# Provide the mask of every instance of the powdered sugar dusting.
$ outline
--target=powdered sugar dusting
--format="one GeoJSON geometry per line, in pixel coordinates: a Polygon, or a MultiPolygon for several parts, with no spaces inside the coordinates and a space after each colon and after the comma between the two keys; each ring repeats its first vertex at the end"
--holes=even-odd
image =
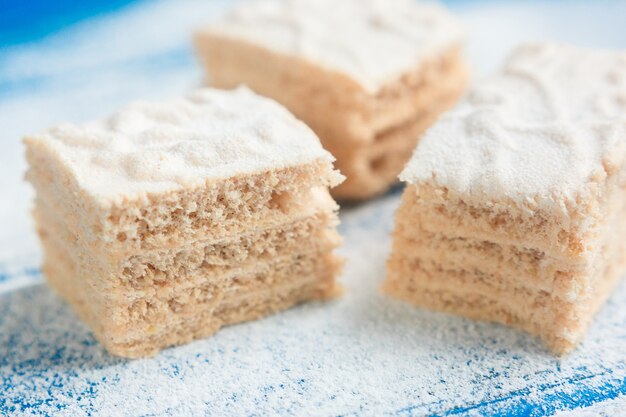
{"type": "Polygon", "coordinates": [[[102,199],[132,198],[141,193],[167,191],[183,187],[192,187],[208,180],[228,178],[232,176],[300,165],[318,160],[334,161],[333,157],[321,147],[319,140],[311,130],[276,102],[256,95],[244,87],[231,91],[224,91],[209,89],[198,90],[187,97],[160,102],[134,102],[104,121],[89,123],[80,126],[65,124],[26,139],[27,143],[49,147],[60,158],[87,193],[102,199]]]}
{"type": "Polygon", "coordinates": [[[584,195],[593,179],[601,179],[615,172],[605,172],[606,160],[610,157],[612,166],[622,167],[626,154],[626,82],[621,74],[626,72],[626,52],[589,50],[560,44],[546,43],[528,45],[518,48],[511,56],[498,74],[476,85],[457,108],[445,116],[427,133],[418,146],[413,157],[401,175],[402,180],[415,183],[432,181],[471,198],[498,200],[507,198],[521,202],[535,201],[543,207],[561,209],[564,200],[575,201],[577,196],[584,195]]]}

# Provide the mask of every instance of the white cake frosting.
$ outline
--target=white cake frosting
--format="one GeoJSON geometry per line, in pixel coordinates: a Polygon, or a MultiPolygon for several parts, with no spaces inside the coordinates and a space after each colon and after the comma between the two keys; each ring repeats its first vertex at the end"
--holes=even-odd
{"type": "Polygon", "coordinates": [[[499,73],[477,85],[455,109],[443,117],[426,133],[400,177],[404,181],[411,183],[433,182],[463,195],[490,200],[510,199],[514,201],[559,208],[565,200],[573,201],[590,190],[591,183],[601,181],[610,174],[620,170],[624,162],[626,142],[626,52],[589,50],[560,44],[547,43],[522,46],[511,55],[499,73]]]}
{"type": "Polygon", "coordinates": [[[212,25],[207,31],[223,36],[246,41],[286,55],[299,57],[330,70],[336,71],[348,76],[368,91],[375,91],[387,82],[395,80],[400,74],[412,70],[426,59],[438,56],[450,48],[461,44],[465,36],[464,30],[457,20],[442,8],[436,5],[408,0],[254,0],[242,4],[223,20],[212,25]]]}
{"type": "Polygon", "coordinates": [[[228,178],[233,176],[299,165],[319,159],[333,161],[333,156],[323,149],[316,135],[304,124],[273,100],[261,97],[244,88],[229,91],[209,89],[198,90],[186,97],[162,102],[134,102],[107,120],[77,126],[65,124],[26,139],[47,147],[56,154],[71,172],[85,192],[100,198],[114,199],[199,185],[208,180],[228,178]]]}

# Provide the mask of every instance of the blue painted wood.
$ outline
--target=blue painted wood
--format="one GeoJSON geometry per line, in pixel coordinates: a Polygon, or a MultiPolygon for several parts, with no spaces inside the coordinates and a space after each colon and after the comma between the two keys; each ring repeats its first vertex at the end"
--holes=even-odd
{"type": "Polygon", "coordinates": [[[16,0],[0,0],[0,47],[36,40],[62,29],[82,20],[105,13],[114,11],[140,0],[91,0],[87,1],[77,0],[30,0],[26,1],[16,0]]]}

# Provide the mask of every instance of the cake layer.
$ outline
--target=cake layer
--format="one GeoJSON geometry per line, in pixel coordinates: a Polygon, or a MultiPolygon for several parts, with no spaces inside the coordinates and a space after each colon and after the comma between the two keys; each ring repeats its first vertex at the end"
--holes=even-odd
{"type": "MultiPolygon", "coordinates": [[[[597,256],[590,265],[581,266],[557,259],[552,259],[544,253],[529,249],[464,238],[453,238],[423,231],[418,225],[411,229],[400,227],[395,230],[392,253],[389,259],[389,269],[397,280],[410,279],[412,269],[430,271],[431,280],[436,282],[443,281],[445,276],[462,274],[474,277],[477,290],[484,284],[501,290],[540,292],[548,294],[552,300],[574,303],[585,300],[593,295],[596,287],[611,266],[617,268],[626,264],[626,225],[625,211],[616,212],[613,219],[607,219],[611,226],[596,249],[597,256]]],[[[462,281],[452,285],[465,285],[462,281]]],[[[402,226],[404,221],[397,224],[402,226]]]]}
{"type": "MultiPolygon", "coordinates": [[[[510,294],[497,298],[478,292],[469,292],[466,288],[452,287],[443,289],[432,289],[428,286],[421,286],[405,278],[385,281],[384,291],[395,297],[416,305],[431,309],[455,314],[474,319],[500,323],[513,326],[540,337],[551,350],[559,354],[567,353],[573,349],[584,337],[593,317],[619,282],[622,270],[611,266],[606,270],[605,277],[597,288],[593,297],[584,305],[579,306],[580,320],[576,322],[571,321],[560,311],[550,311],[540,304],[541,300],[524,314],[519,308],[515,310],[511,308],[512,302],[515,298],[510,294]],[[565,322],[557,320],[565,317],[565,322]]],[[[551,305],[549,300],[546,305],[551,305]]]]}
{"type": "MultiPolygon", "coordinates": [[[[240,289],[250,285],[246,277],[258,277],[276,270],[287,269],[292,266],[301,265],[310,267],[320,259],[340,263],[330,254],[340,241],[336,232],[331,230],[321,231],[318,237],[305,235],[292,240],[292,247],[270,247],[271,256],[253,256],[244,261],[225,266],[220,260],[216,264],[183,255],[184,250],[172,258],[157,261],[156,263],[136,264],[136,270],[132,271],[123,264],[117,268],[105,267],[88,253],[84,252],[76,241],[66,239],[61,235],[52,232],[51,223],[39,223],[38,228],[45,250],[46,263],[54,263],[56,258],[67,258],[66,263],[71,263],[77,274],[82,276],[80,283],[81,287],[74,290],[92,292],[90,299],[95,308],[106,309],[109,304],[123,301],[130,305],[143,298],[155,298],[166,302],[201,290],[210,296],[214,293],[218,295],[222,292],[221,288],[227,281],[237,281],[233,288],[240,289]]],[[[230,252],[244,252],[246,247],[230,246],[230,252]]]]}
{"type": "Polygon", "coordinates": [[[457,269],[450,265],[440,264],[431,260],[413,260],[401,259],[390,263],[390,273],[385,288],[393,288],[397,285],[413,288],[418,292],[424,290],[446,293],[477,295],[496,300],[504,300],[510,313],[526,320],[533,320],[543,317],[551,323],[559,323],[560,328],[565,332],[576,325],[580,319],[587,316],[586,311],[579,306],[584,303],[573,303],[557,297],[547,291],[527,289],[524,285],[503,281],[501,276],[489,274],[479,270],[465,269],[457,269]]]}
{"type": "Polygon", "coordinates": [[[431,126],[441,113],[453,105],[461,91],[460,90],[433,98],[429,108],[417,115],[411,120],[403,124],[395,126],[377,134],[373,143],[366,143],[352,144],[348,142],[335,141],[322,139],[326,148],[338,158],[335,165],[348,179],[330,191],[333,196],[340,199],[358,199],[367,198],[385,191],[389,186],[397,181],[397,176],[400,170],[409,159],[419,139],[426,129],[431,126]]]}
{"type": "MultiPolygon", "coordinates": [[[[123,302],[131,305],[145,298],[152,298],[169,304],[171,300],[188,298],[190,294],[201,291],[208,297],[220,297],[225,293],[235,291],[245,290],[257,283],[272,284],[274,279],[297,280],[302,271],[314,268],[318,263],[325,264],[332,262],[338,265],[342,263],[332,256],[329,249],[315,251],[311,248],[305,248],[301,252],[293,253],[284,253],[269,261],[243,265],[239,267],[215,269],[200,268],[186,272],[169,280],[156,280],[151,283],[149,279],[128,280],[115,274],[103,275],[98,271],[93,272],[75,264],[76,269],[81,276],[88,291],[98,293],[93,296],[95,304],[95,299],[101,300],[103,304],[123,302]],[[274,271],[284,271],[286,275],[273,277],[271,282],[265,282],[266,276],[274,271]],[[300,268],[294,269],[289,273],[290,268],[300,268]]],[[[65,256],[72,259],[65,251],[65,256]]],[[[61,245],[55,243],[59,249],[61,245]]]]}
{"type": "Polygon", "coordinates": [[[308,214],[314,209],[332,211],[337,207],[323,186],[335,175],[330,165],[318,163],[300,167],[262,173],[214,183],[207,183],[205,187],[152,196],[141,201],[132,201],[105,209],[97,208],[89,198],[76,198],[77,189],[71,185],[71,180],[56,170],[58,166],[46,160],[30,155],[30,151],[26,153],[31,165],[27,176],[37,191],[38,197],[43,200],[68,223],[68,227],[94,252],[106,253],[113,257],[127,255],[140,250],[176,246],[192,241],[213,237],[217,239],[224,236],[240,233],[251,225],[268,226],[308,214]]]}
{"type": "Polygon", "coordinates": [[[187,343],[195,339],[200,339],[211,335],[224,326],[235,324],[251,320],[256,320],[292,307],[306,301],[327,299],[333,297],[337,294],[330,283],[313,281],[264,291],[260,291],[241,300],[233,299],[219,306],[212,315],[205,318],[201,315],[199,319],[192,322],[185,321],[179,326],[156,336],[148,337],[144,340],[132,342],[114,344],[109,348],[112,353],[127,357],[141,357],[152,356],[165,347],[187,343]]]}
{"type": "Polygon", "coordinates": [[[262,265],[251,271],[234,270],[232,274],[210,279],[205,276],[185,277],[169,288],[149,287],[142,291],[120,287],[115,291],[102,292],[99,288],[92,287],[93,280],[89,272],[78,269],[66,251],[55,240],[43,238],[46,256],[44,272],[51,285],[65,298],[69,301],[82,318],[91,326],[99,340],[113,353],[133,357],[155,354],[161,348],[211,334],[222,326],[231,322],[254,318],[260,314],[273,312],[309,298],[324,298],[334,295],[338,290],[334,280],[341,263],[332,255],[325,253],[301,256],[262,265]],[[301,296],[289,297],[292,292],[301,296]]]}
{"type": "Polygon", "coordinates": [[[111,262],[109,257],[101,258],[82,246],[80,242],[45,203],[39,199],[33,212],[40,234],[56,240],[58,244],[63,245],[72,256],[74,262],[79,263],[85,268],[103,275],[112,274],[118,276],[120,280],[142,287],[149,286],[199,271],[205,274],[219,274],[231,268],[240,268],[246,265],[266,262],[286,254],[318,252],[331,250],[340,244],[340,238],[335,229],[338,220],[336,214],[332,212],[314,213],[307,217],[268,228],[251,228],[242,234],[224,238],[198,241],[170,249],[144,251],[138,254],[111,262]]]}
{"type": "Polygon", "coordinates": [[[286,309],[305,301],[326,299],[336,296],[339,291],[333,279],[334,274],[329,277],[317,277],[311,281],[303,280],[299,283],[260,290],[256,289],[240,296],[222,300],[221,304],[211,307],[207,304],[194,313],[193,319],[176,314],[172,317],[173,321],[166,330],[156,334],[152,328],[135,334],[136,340],[128,341],[120,341],[96,330],[101,321],[95,319],[90,306],[81,299],[76,292],[70,290],[64,282],[67,271],[48,267],[46,271],[46,276],[50,283],[62,296],[68,300],[79,317],[91,326],[95,335],[111,354],[129,358],[149,357],[155,355],[164,348],[182,344],[210,336],[224,326],[257,319],[286,309]]]}
{"type": "Polygon", "coordinates": [[[471,271],[478,271],[498,282],[501,287],[518,287],[533,291],[545,291],[556,297],[572,302],[583,296],[590,290],[590,270],[580,270],[562,261],[550,259],[540,252],[508,245],[499,245],[491,242],[460,238],[450,238],[435,234],[424,232],[408,239],[398,233],[394,237],[394,245],[390,262],[415,263],[423,262],[440,264],[452,269],[465,269],[471,271]]]}
{"type": "Polygon", "coordinates": [[[519,246],[438,232],[424,230],[432,226],[419,217],[406,217],[407,212],[401,208],[397,213],[392,258],[414,258],[433,259],[441,263],[507,276],[510,281],[550,292],[554,295],[570,300],[575,300],[577,296],[583,296],[593,284],[591,280],[594,275],[603,268],[607,260],[618,259],[626,250],[621,235],[626,232],[626,224],[623,217],[626,212],[626,198],[621,209],[613,211],[612,216],[605,219],[606,225],[598,229],[604,231],[597,240],[590,256],[574,261],[558,257],[554,257],[539,250],[523,246],[519,246]]]}
{"type": "MultiPolygon", "coordinates": [[[[588,207],[578,206],[579,214],[564,221],[543,212],[517,206],[510,201],[492,202],[468,202],[461,196],[455,195],[448,189],[437,188],[430,185],[408,185],[403,193],[402,202],[397,215],[398,222],[407,221],[397,227],[411,229],[416,224],[427,231],[453,237],[460,237],[489,241],[504,245],[520,246],[546,253],[553,258],[562,259],[575,264],[590,264],[595,258],[596,249],[607,233],[611,233],[611,220],[619,218],[620,213],[626,213],[626,194],[622,192],[623,177],[616,175],[608,181],[601,201],[596,202],[594,213],[582,214],[588,207]]],[[[626,166],[622,174],[626,174],[626,166]]]]}
{"type": "Polygon", "coordinates": [[[167,330],[162,323],[173,322],[176,316],[182,326],[182,321],[191,320],[204,310],[210,311],[229,299],[245,294],[253,294],[268,288],[298,285],[319,279],[334,287],[334,278],[340,265],[336,258],[327,252],[317,253],[287,257],[252,268],[235,269],[220,276],[198,274],[181,278],[177,283],[169,283],[157,288],[147,288],[129,292],[121,287],[107,296],[108,305],[105,310],[109,315],[109,326],[104,330],[111,336],[119,340],[133,339],[133,334],[148,331],[157,333],[167,330]]]}
{"type": "Polygon", "coordinates": [[[542,266],[543,258],[539,253],[539,264],[533,262],[534,256],[528,251],[514,262],[521,250],[513,248],[499,248],[493,243],[473,241],[474,247],[464,239],[441,240],[428,235],[412,235],[413,230],[397,229],[394,238],[394,247],[388,263],[388,276],[383,288],[386,292],[398,298],[429,308],[446,311],[474,318],[514,325],[541,337],[549,347],[558,353],[565,353],[577,345],[582,339],[594,315],[618,283],[626,264],[626,218],[619,212],[610,220],[611,227],[607,232],[592,269],[576,276],[557,275],[556,285],[546,289],[529,288],[529,282],[537,282],[539,275],[532,267],[542,266]],[[422,245],[413,246],[414,242],[402,237],[407,232],[414,237],[430,244],[432,248],[426,248],[422,245]],[[517,271],[506,269],[512,266],[500,263],[507,259],[517,264],[517,271]],[[577,296],[572,298],[567,290],[571,290],[577,296]],[[509,259],[504,253],[513,255],[509,259]]]}
{"type": "Polygon", "coordinates": [[[390,80],[380,92],[370,95],[353,88],[345,77],[324,71],[312,64],[293,57],[279,55],[258,46],[231,39],[200,34],[196,40],[197,48],[204,62],[211,85],[223,88],[233,88],[244,83],[260,94],[273,98],[285,106],[314,130],[326,148],[372,143],[387,130],[406,123],[437,106],[437,99],[442,96],[453,95],[458,98],[468,82],[468,71],[460,56],[458,48],[442,51],[440,56],[429,58],[419,68],[409,67],[396,79],[390,80]]]}
{"type": "MultiPolygon", "coordinates": [[[[302,111],[301,119],[307,122],[318,135],[325,148],[329,150],[338,158],[342,155],[341,150],[357,147],[376,150],[398,136],[405,136],[402,131],[413,125],[421,126],[424,130],[431,125],[435,118],[455,104],[464,91],[468,81],[468,69],[462,60],[459,50],[454,50],[440,60],[427,64],[421,79],[419,74],[407,74],[389,85],[387,94],[381,94],[369,99],[361,98],[360,105],[340,111],[335,108],[327,106],[322,110],[308,108],[310,102],[298,100],[295,104],[285,103],[289,106],[295,106],[294,112],[302,111]],[[353,131],[345,131],[349,122],[353,131]],[[355,124],[360,120],[360,125],[355,124]]],[[[283,89],[276,94],[285,94],[283,89]]],[[[333,94],[331,90],[325,94],[333,94]]],[[[420,130],[418,136],[424,131],[420,130]]]]}
{"type": "MultiPolygon", "coordinates": [[[[376,0],[348,0],[338,3],[331,0],[292,0],[285,2],[277,0],[247,2],[237,6],[230,14],[197,33],[196,41],[202,56],[207,42],[215,39],[236,41],[242,44],[248,44],[317,69],[317,74],[332,76],[345,84],[347,88],[371,95],[381,92],[389,82],[397,79],[410,69],[420,68],[431,59],[462,43],[465,37],[464,31],[459,22],[444,9],[436,5],[415,3],[410,0],[397,0],[392,2],[376,0]]],[[[235,51],[236,56],[243,59],[251,51],[240,51],[225,44],[224,51],[235,51]]],[[[273,61],[257,59],[249,63],[254,67],[261,67],[273,61]]],[[[302,78],[306,83],[315,82],[316,77],[302,78]]],[[[306,72],[296,71],[303,77],[306,72]]]]}

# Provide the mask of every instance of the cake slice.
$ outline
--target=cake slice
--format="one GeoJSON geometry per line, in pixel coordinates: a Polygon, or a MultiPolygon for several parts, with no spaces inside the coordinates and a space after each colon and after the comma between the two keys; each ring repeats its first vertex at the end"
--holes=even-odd
{"type": "Polygon", "coordinates": [[[314,133],[278,104],[242,88],[232,91],[200,90],[185,98],[156,103],[136,102],[104,121],[77,126],[65,125],[25,138],[29,165],[27,177],[37,191],[34,213],[45,256],[43,270],[49,284],[67,300],[111,353],[128,357],[152,356],[162,348],[210,335],[224,325],[261,317],[306,300],[331,297],[339,291],[335,280],[341,264],[332,251],[338,244],[336,206],[327,189],[343,179],[332,166],[333,157],[323,149],[314,133]]]}
{"type": "Polygon", "coordinates": [[[626,264],[626,52],[588,50],[564,44],[526,44],[515,51],[497,74],[474,87],[465,99],[426,133],[400,178],[408,184],[396,217],[393,248],[388,264],[388,276],[383,288],[387,293],[421,306],[512,325],[539,336],[554,352],[563,353],[572,350],[583,338],[593,318],[620,279],[626,264]]]}
{"type": "Polygon", "coordinates": [[[438,115],[456,102],[467,81],[467,70],[460,54],[465,32],[459,22],[439,6],[406,0],[287,0],[254,0],[238,6],[229,15],[197,32],[195,38],[196,49],[212,85],[229,89],[244,83],[257,92],[281,102],[315,131],[325,147],[337,157],[337,166],[348,179],[332,191],[335,196],[344,199],[364,199],[383,192],[394,183],[424,130],[431,125],[438,115]]]}

